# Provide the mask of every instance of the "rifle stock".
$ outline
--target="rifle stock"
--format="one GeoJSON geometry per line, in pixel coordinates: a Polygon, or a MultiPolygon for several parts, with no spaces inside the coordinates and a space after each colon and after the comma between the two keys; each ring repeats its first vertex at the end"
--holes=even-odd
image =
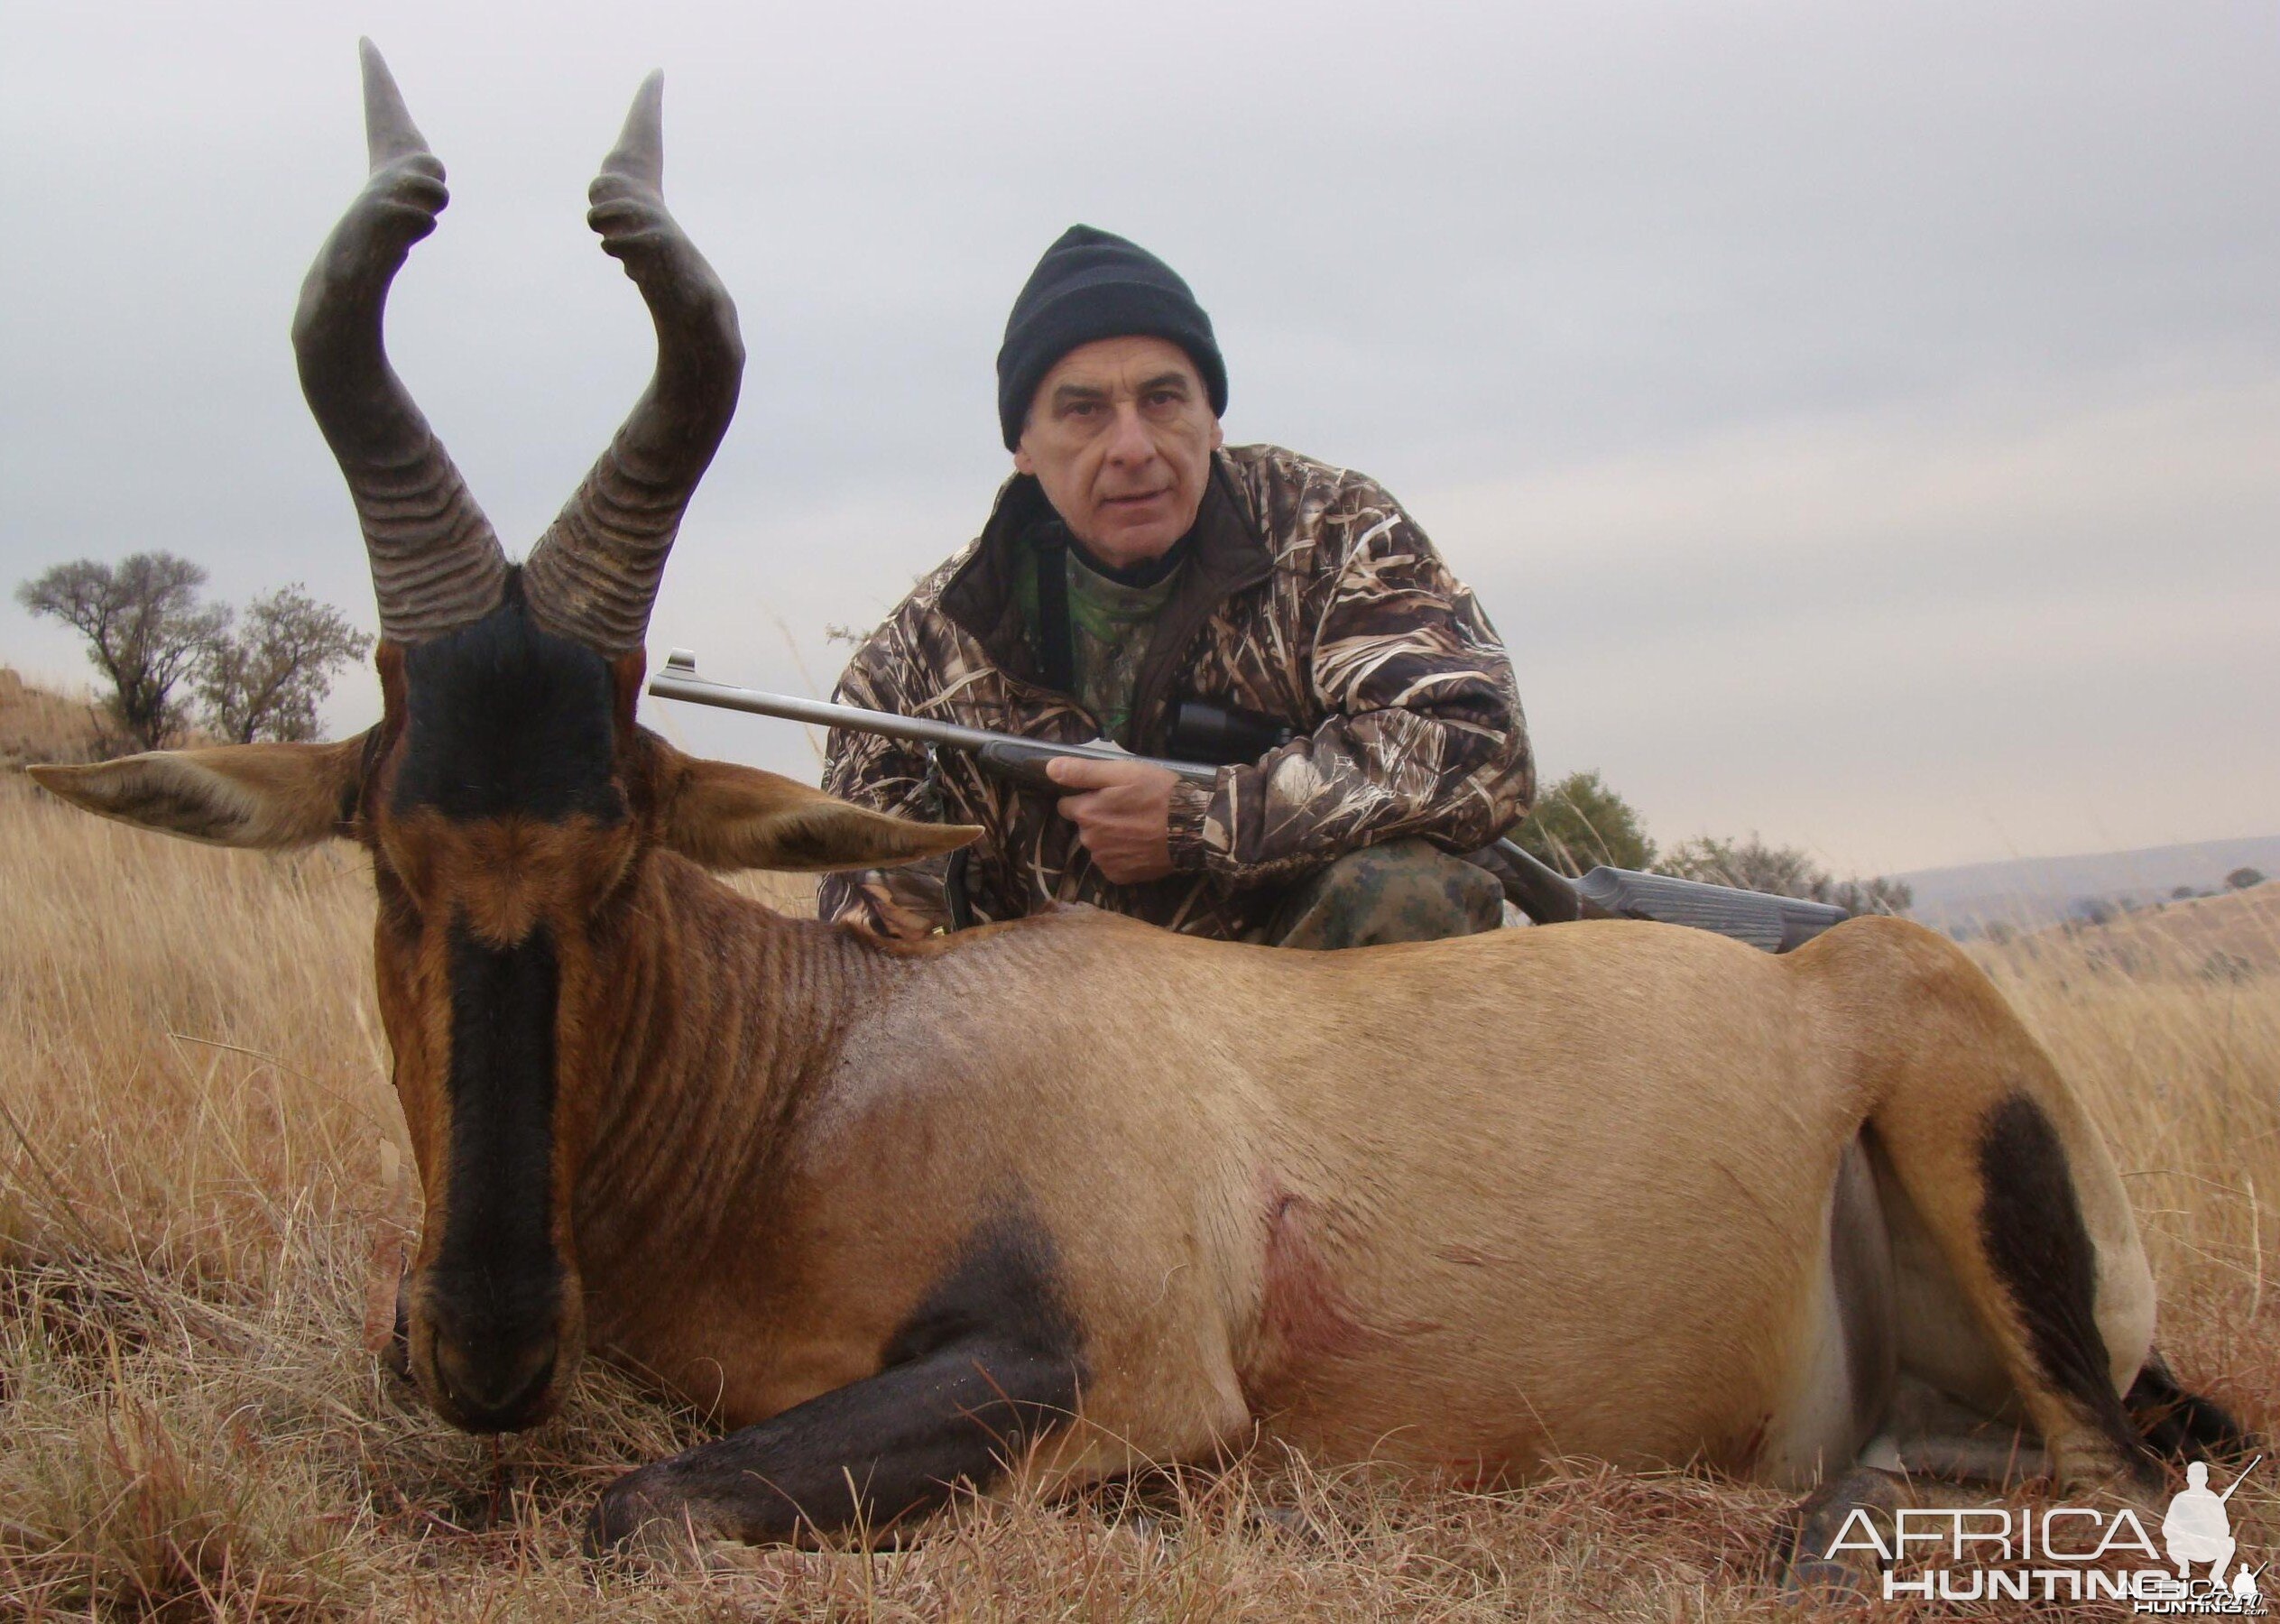
{"type": "MultiPolygon", "coordinates": [[[[1774,953],[1788,951],[1850,916],[1831,905],[1603,866],[1572,881],[1504,837],[1468,859],[1496,876],[1513,905],[1537,925],[1613,918],[1642,919],[1708,930],[1774,953]]],[[[966,750],[988,770],[1039,789],[1054,789],[1044,763],[1057,757],[1149,761],[1196,782],[1213,782],[1217,765],[1137,756],[1105,740],[1076,744],[1055,743],[718,683],[697,676],[694,654],[676,649],[648,687],[652,696],[837,728],[875,733],[934,746],[966,750]]]]}

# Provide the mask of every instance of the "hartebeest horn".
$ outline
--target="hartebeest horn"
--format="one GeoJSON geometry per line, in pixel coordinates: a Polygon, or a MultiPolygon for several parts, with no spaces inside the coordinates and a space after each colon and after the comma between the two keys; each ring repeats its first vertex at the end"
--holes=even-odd
{"type": "Polygon", "coordinates": [[[420,642],[478,619],[500,603],[508,567],[496,535],[387,360],[383,340],[384,307],[390,285],[413,243],[429,235],[448,198],[442,168],[410,118],[400,93],[375,46],[360,42],[370,172],[365,187],[328,237],[305,280],[292,330],[303,392],[350,488],[366,541],[383,637],[399,643],[420,642]]]}
{"type": "Polygon", "coordinates": [[[658,355],[651,383],[609,447],[532,552],[523,571],[528,601],[542,625],[612,656],[641,648],[666,559],[686,507],[734,412],[744,357],[734,303],[716,274],[666,208],[662,195],[661,72],[642,85],[617,143],[590,189],[589,223],[641,290],[655,325],[658,355]]]}

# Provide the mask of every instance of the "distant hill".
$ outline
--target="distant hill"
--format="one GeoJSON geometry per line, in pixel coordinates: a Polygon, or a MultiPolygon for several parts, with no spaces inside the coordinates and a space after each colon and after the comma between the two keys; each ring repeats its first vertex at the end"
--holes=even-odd
{"type": "Polygon", "coordinates": [[[2202,979],[2243,980],[2280,971],[2280,881],[2269,881],[2249,889],[2210,897],[2154,904],[2095,926],[2065,925],[2015,938],[2017,949],[2032,954],[2059,950],[2079,952],[2091,965],[2103,965],[2138,978],[2180,973],[2202,979]]]}
{"type": "Polygon", "coordinates": [[[1998,921],[2020,929],[2034,929],[2076,916],[2081,903],[2096,900],[2141,906],[2169,900],[2176,887],[2220,891],[2227,873],[2248,866],[2280,880],[2280,835],[2190,844],[2096,854],[2006,861],[1926,870],[1897,876],[1914,890],[1913,917],[1941,929],[1980,928],[1998,921]]]}
{"type": "Polygon", "coordinates": [[[80,761],[95,759],[102,752],[102,730],[94,706],[85,697],[73,698],[25,683],[15,670],[0,666],[0,767],[20,765],[28,761],[80,761]]]}

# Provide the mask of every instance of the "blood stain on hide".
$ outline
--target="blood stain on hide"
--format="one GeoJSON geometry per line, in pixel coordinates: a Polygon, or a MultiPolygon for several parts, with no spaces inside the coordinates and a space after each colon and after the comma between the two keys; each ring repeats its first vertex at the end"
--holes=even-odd
{"type": "Polygon", "coordinates": [[[1335,1276],[1322,1250],[1319,1213],[1305,1196],[1273,1185],[1266,1191],[1267,1222],[1261,1282],[1259,1367],[1244,1378],[1245,1393],[1254,1410],[1272,1408],[1297,1397],[1307,1388],[1309,1370],[1325,1361],[1389,1347],[1401,1336],[1439,1329],[1431,1322],[1407,1322],[1390,1328],[1370,1324],[1335,1276]]]}
{"type": "Polygon", "coordinates": [[[1338,1356],[1368,1347],[1378,1335],[1360,1322],[1349,1298],[1334,1278],[1315,1241],[1306,1202],[1296,1194],[1278,1190],[1274,1196],[1268,1228],[1262,1295],[1262,1331],[1287,1353],[1338,1356]]]}

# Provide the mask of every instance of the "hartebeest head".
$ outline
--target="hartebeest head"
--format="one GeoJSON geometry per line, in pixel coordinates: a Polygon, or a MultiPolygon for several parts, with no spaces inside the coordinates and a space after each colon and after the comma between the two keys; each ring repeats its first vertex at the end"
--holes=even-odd
{"type": "Polygon", "coordinates": [[[378,597],[383,719],[362,737],[331,744],[259,744],[144,754],[96,766],[35,768],[41,784],[93,811],[208,843],[277,850],[345,836],[370,851],[378,894],[375,957],[380,998],[426,1199],[425,1230],[405,1294],[410,1370],[440,1414],[472,1431],[516,1429],[549,1412],[583,1355],[583,1315],[570,1200],[591,1127],[599,1052],[623,1010],[614,967],[642,920],[631,904],[645,863],[661,847],[712,866],[818,871],[903,862],[962,844],[977,831],[912,823],[858,808],[771,773],[686,757],[634,723],[649,614],[682,514],[734,412],[743,355],[732,300],[661,198],[661,78],[647,79],[591,191],[590,223],[642,291],[655,324],[659,358],[649,388],[577,493],[521,566],[509,563],[494,531],[386,359],[383,308],[393,274],[447,202],[443,170],[413,125],[379,53],[365,41],[362,62],[371,175],[310,268],[292,330],[304,392],[355,497],[378,597]]]}

